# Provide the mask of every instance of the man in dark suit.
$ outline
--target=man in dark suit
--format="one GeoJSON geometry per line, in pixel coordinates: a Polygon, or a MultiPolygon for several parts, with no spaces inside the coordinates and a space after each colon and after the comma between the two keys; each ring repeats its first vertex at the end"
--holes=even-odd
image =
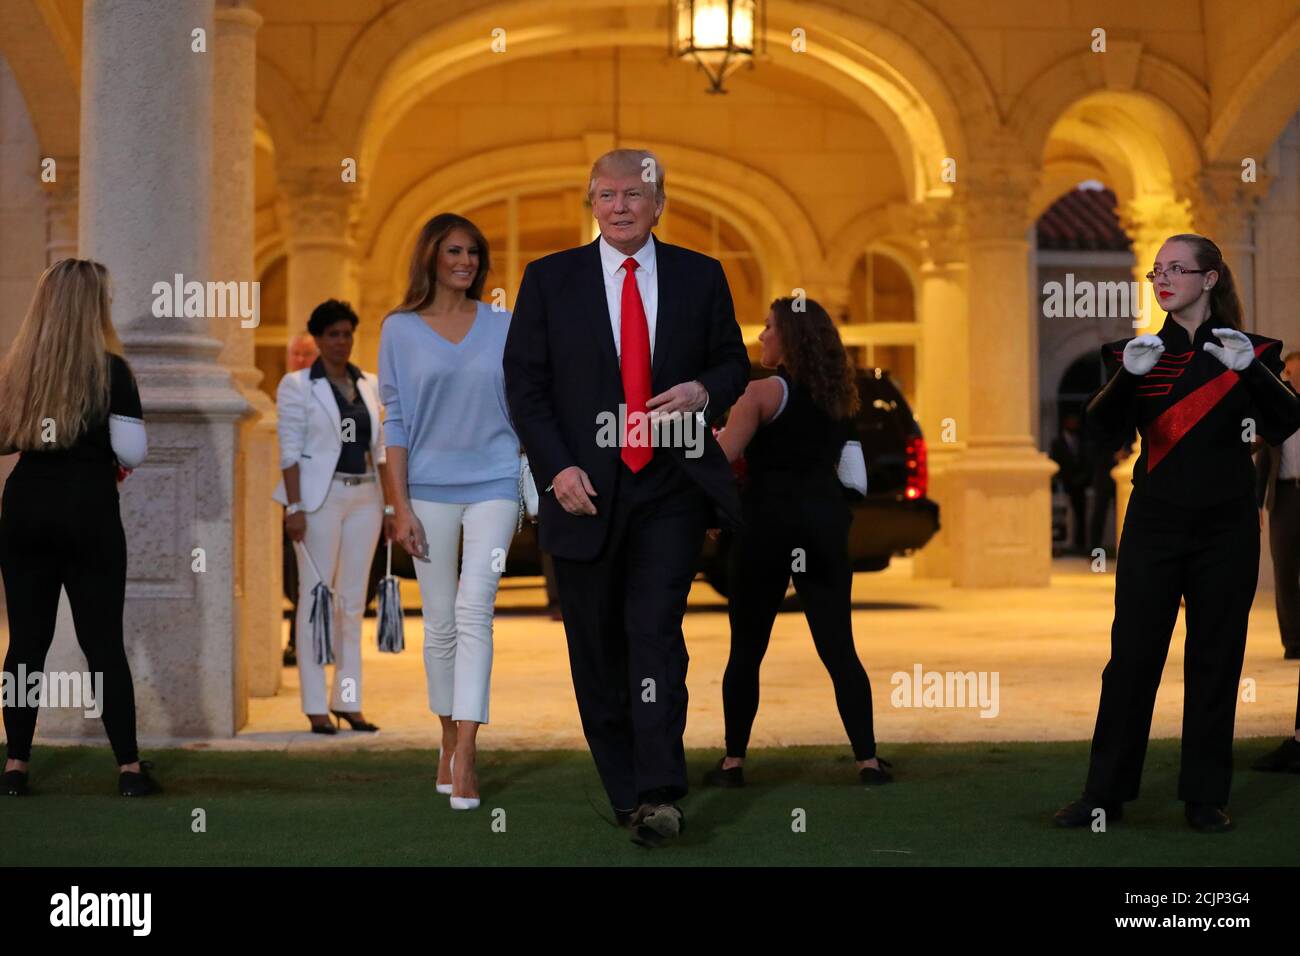
{"type": "MultiPolygon", "coordinates": [[[[1257,484],[1257,505],[1269,512],[1269,541],[1274,573],[1276,611],[1286,659],[1300,659],[1300,432],[1296,432],[1276,448],[1261,440],[1256,454],[1257,484]]],[[[1291,352],[1285,357],[1282,377],[1294,391],[1300,367],[1300,352],[1291,352]]]]}
{"type": "Polygon", "coordinates": [[[504,354],[505,389],[511,414],[541,492],[539,515],[540,547],[553,556],[577,700],[586,738],[617,819],[640,845],[658,846],[676,837],[685,822],[677,801],[688,792],[684,752],[687,660],[681,621],[705,528],[740,524],[740,506],[730,467],[707,425],[725,412],[747,386],[750,367],[723,270],[717,260],[660,241],[651,232],[665,207],[664,169],[653,153],[615,149],[593,165],[588,196],[601,233],[597,241],[534,261],[523,274],[504,354]],[[641,426],[652,412],[664,426],[651,438],[641,426]]]}

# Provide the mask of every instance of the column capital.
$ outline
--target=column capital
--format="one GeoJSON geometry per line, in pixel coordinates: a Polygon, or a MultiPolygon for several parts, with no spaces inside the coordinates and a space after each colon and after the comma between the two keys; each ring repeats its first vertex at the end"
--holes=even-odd
{"type": "Polygon", "coordinates": [[[1191,208],[1196,230],[1212,239],[1222,248],[1226,246],[1247,247],[1253,251],[1254,233],[1254,219],[1259,203],[1267,194],[1272,178],[1270,174],[1260,171],[1254,182],[1243,182],[1241,168],[1233,165],[1219,165],[1204,168],[1184,184],[1185,192],[1190,196],[1191,208]]]}
{"type": "Polygon", "coordinates": [[[959,186],[958,196],[963,208],[966,235],[969,241],[985,241],[1005,239],[1023,240],[1031,222],[1030,201],[1040,175],[1039,169],[1025,163],[994,160],[967,164],[967,176],[959,186]]]}
{"type": "Polygon", "coordinates": [[[963,205],[957,201],[946,199],[932,199],[924,202],[910,205],[907,210],[911,230],[919,237],[923,271],[930,272],[954,268],[965,261],[966,226],[963,205]]]}
{"type": "MultiPolygon", "coordinates": [[[[1117,211],[1121,225],[1131,239],[1135,251],[1159,247],[1169,236],[1192,230],[1191,200],[1185,198],[1179,199],[1172,194],[1139,196],[1122,203],[1117,211]]],[[[1137,262],[1144,272],[1152,263],[1137,262]]]]}
{"type": "Polygon", "coordinates": [[[277,205],[277,214],[283,225],[289,242],[337,242],[352,246],[360,208],[357,184],[342,182],[338,166],[302,166],[281,170],[279,177],[280,199],[277,205]]]}

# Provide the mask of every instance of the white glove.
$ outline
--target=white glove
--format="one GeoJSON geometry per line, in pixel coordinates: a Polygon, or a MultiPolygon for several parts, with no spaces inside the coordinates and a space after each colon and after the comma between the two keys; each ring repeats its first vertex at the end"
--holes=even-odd
{"type": "Polygon", "coordinates": [[[841,483],[844,487],[852,489],[865,496],[867,492],[867,471],[860,441],[846,441],[843,447],[837,467],[837,474],[841,483]]]}
{"type": "Polygon", "coordinates": [[[1204,349],[1220,360],[1229,370],[1240,371],[1246,368],[1255,358],[1254,347],[1247,335],[1237,330],[1225,327],[1210,330],[1224,344],[1220,345],[1212,342],[1204,343],[1204,349]]]}
{"type": "Polygon", "coordinates": [[[1123,352],[1123,367],[1133,375],[1142,376],[1146,374],[1156,365],[1165,349],[1164,343],[1158,335],[1150,334],[1133,338],[1126,345],[1123,352]]]}

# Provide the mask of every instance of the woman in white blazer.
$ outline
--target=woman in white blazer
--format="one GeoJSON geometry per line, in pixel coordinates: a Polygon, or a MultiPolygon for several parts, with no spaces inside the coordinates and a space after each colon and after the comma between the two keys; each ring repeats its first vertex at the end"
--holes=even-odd
{"type": "Polygon", "coordinates": [[[285,507],[285,528],[289,538],[305,547],[312,561],[305,560],[301,547],[295,549],[298,562],[299,594],[296,628],[302,642],[297,655],[303,707],[314,733],[337,733],[328,713],[347,721],[353,730],[374,731],[379,728],[365,720],[361,711],[360,633],[369,570],[384,517],[383,484],[379,474],[385,459],[376,377],[349,363],[358,317],[347,303],[329,299],[314,309],[307,326],[321,353],[311,367],[286,374],[276,390],[282,480],[272,496],[285,507]],[[327,705],[324,666],[316,662],[310,646],[312,590],[318,582],[317,569],[342,604],[332,628],[335,668],[332,696],[327,705]]]}

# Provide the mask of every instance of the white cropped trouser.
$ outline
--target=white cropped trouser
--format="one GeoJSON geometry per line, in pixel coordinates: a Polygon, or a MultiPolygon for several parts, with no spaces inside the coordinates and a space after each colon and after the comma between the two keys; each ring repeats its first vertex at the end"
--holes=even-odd
{"type": "Polygon", "coordinates": [[[350,486],[336,480],[331,483],[323,504],[315,511],[306,514],[305,541],[295,546],[299,584],[299,597],[296,626],[298,663],[303,710],[306,715],[326,715],[330,709],[348,713],[361,711],[361,631],[369,574],[383,520],[383,494],[376,480],[350,486]],[[332,629],[332,645],[335,659],[333,690],[327,707],[325,668],[315,662],[310,616],[312,604],[311,592],[318,579],[300,550],[304,544],[337,599],[332,629]]]}
{"type": "Polygon", "coordinates": [[[493,651],[493,625],[495,597],[508,550],[516,529],[519,501],[497,499],[466,504],[411,500],[412,509],[423,526],[428,546],[429,560],[414,560],[421,596],[425,636],[424,654],[429,706],[433,714],[488,724],[490,679],[493,651]],[[462,529],[465,536],[458,581],[457,557],[462,529]]]}

